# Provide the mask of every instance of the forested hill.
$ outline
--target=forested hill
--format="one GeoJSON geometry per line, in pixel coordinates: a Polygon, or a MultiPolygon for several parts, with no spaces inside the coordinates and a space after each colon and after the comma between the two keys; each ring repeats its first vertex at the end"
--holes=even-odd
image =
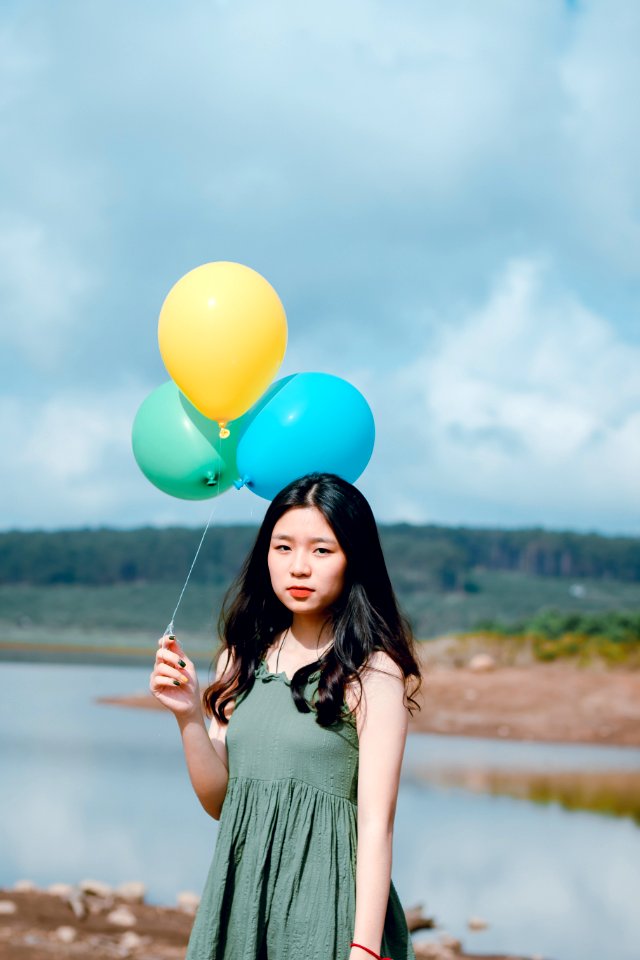
{"type": "MultiPolygon", "coordinates": [[[[535,576],[585,578],[640,582],[640,539],[535,529],[508,530],[399,524],[379,527],[390,571],[396,587],[404,594],[426,589],[475,591],[474,573],[480,570],[515,571],[535,576]]],[[[48,532],[0,532],[0,583],[46,585],[65,584],[104,585],[139,582],[179,582],[185,578],[201,536],[201,530],[178,528],[144,528],[127,531],[107,529],[48,532]]],[[[213,585],[228,583],[238,570],[256,534],[255,526],[227,526],[210,528],[192,578],[213,585]]]]}

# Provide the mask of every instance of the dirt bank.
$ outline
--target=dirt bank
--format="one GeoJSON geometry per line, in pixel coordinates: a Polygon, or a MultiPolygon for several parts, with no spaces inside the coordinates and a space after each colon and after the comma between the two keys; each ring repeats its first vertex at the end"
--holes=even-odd
{"type": "Polygon", "coordinates": [[[640,676],[637,672],[605,671],[559,663],[547,664],[538,663],[527,666],[505,666],[481,672],[462,667],[431,665],[423,670],[422,710],[414,715],[410,727],[414,731],[532,741],[610,744],[640,746],[640,676]]]}

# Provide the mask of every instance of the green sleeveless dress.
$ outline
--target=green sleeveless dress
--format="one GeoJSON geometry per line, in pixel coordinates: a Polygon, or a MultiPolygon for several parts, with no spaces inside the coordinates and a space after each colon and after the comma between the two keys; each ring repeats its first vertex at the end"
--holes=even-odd
{"type": "MultiPolygon", "coordinates": [[[[229,768],[228,786],[221,812],[214,855],[192,929],[185,960],[348,960],[354,931],[357,836],[357,796],[359,745],[355,721],[344,705],[342,717],[328,729],[316,724],[314,712],[300,714],[292,700],[291,683],[284,672],[270,673],[263,659],[256,669],[254,685],[238,697],[226,733],[229,768]]],[[[394,885],[391,881],[381,954],[394,960],[416,960],[405,916],[394,885]]],[[[312,702],[320,670],[308,677],[305,698],[312,702]]]]}

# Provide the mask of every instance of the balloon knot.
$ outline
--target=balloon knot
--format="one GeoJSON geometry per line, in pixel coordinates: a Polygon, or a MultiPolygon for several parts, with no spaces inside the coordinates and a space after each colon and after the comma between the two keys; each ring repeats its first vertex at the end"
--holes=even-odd
{"type": "Polygon", "coordinates": [[[247,484],[248,480],[248,476],[243,478],[239,478],[234,481],[233,482],[234,487],[239,490],[240,489],[247,484]]]}
{"type": "Polygon", "coordinates": [[[227,439],[230,435],[230,430],[226,426],[226,421],[218,421],[219,427],[220,427],[219,432],[219,437],[222,439],[227,439]]]}
{"type": "Polygon", "coordinates": [[[208,486],[213,486],[217,484],[218,478],[213,472],[209,471],[206,475],[205,481],[208,486]]]}

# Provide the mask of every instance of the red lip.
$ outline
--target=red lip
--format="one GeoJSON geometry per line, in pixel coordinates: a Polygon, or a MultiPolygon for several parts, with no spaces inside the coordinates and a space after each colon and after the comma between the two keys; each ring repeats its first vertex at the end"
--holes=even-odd
{"type": "Polygon", "coordinates": [[[314,590],[310,588],[304,587],[291,587],[287,588],[288,592],[293,596],[302,598],[310,595],[314,590]]]}

